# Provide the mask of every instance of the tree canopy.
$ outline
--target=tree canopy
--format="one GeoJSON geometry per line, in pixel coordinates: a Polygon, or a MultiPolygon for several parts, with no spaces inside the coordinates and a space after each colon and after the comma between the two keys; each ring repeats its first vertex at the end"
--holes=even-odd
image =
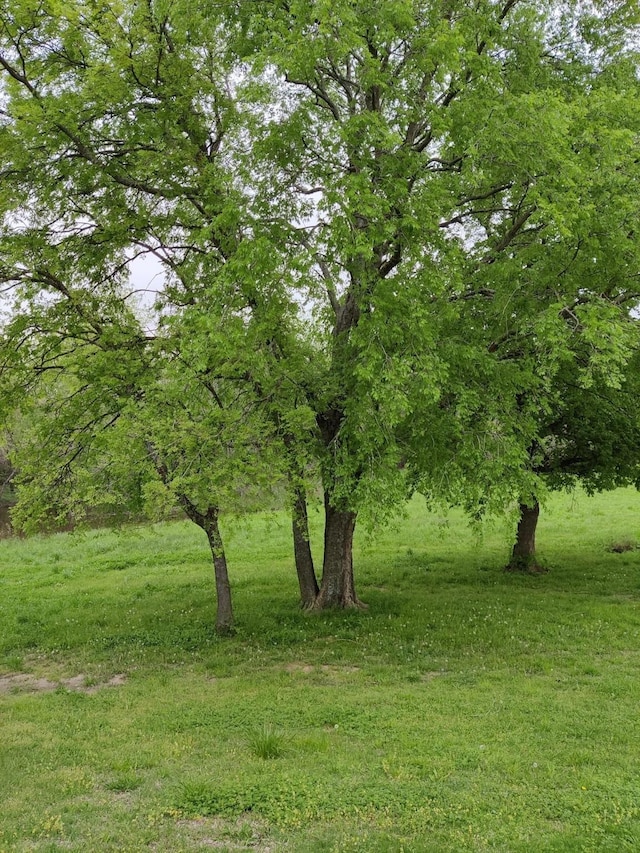
{"type": "MultiPolygon", "coordinates": [[[[228,4],[176,0],[64,3],[4,0],[0,6],[0,207],[0,268],[10,314],[2,340],[4,398],[9,408],[42,400],[48,387],[86,412],[98,404],[97,420],[80,420],[88,440],[138,406],[137,419],[151,461],[187,459],[195,443],[204,449],[188,477],[198,514],[218,505],[214,488],[217,453],[229,482],[255,482],[255,456],[289,479],[297,520],[305,519],[304,483],[310,471],[320,471],[326,517],[322,578],[317,592],[307,574],[308,606],[357,606],[351,543],[357,518],[375,526],[393,513],[416,484],[436,498],[464,503],[476,513],[499,507],[532,486],[528,455],[553,399],[556,376],[573,364],[580,382],[614,384],[636,347],[639,90],[635,44],[639,13],[635,2],[533,2],[529,0],[335,0],[275,0],[228,4]],[[128,282],[131,259],[155,256],[165,274],[154,304],[142,310],[128,282]],[[227,457],[219,437],[235,431],[227,457]]],[[[78,426],[67,402],[58,437],[62,449],[78,426]]],[[[36,443],[31,445],[31,483],[47,475],[36,443]]],[[[81,458],[53,452],[70,472],[81,458]]]]}

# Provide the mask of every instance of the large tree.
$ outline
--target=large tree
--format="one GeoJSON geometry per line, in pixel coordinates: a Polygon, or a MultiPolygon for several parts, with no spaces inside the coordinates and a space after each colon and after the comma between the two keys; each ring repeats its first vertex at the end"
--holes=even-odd
{"type": "Polygon", "coordinates": [[[247,41],[262,58],[278,113],[261,146],[273,168],[260,186],[265,206],[274,195],[291,220],[290,207],[298,211],[291,239],[306,251],[310,299],[315,300],[324,336],[324,381],[310,396],[321,439],[327,520],[323,580],[317,604],[357,604],[351,564],[351,540],[357,513],[388,512],[407,487],[401,462],[409,460],[430,492],[465,502],[475,513],[500,505],[532,478],[525,461],[540,426],[539,410],[548,404],[555,375],[577,332],[592,344],[587,362],[620,365],[633,350],[623,334],[638,267],[628,261],[638,214],[629,173],[637,173],[638,84],[628,36],[637,22],[636,5],[506,2],[391,2],[283,3],[253,4],[245,26],[247,41]],[[607,244],[602,233],[615,229],[607,244]],[[612,327],[600,341],[603,325],[612,327]]]}
{"type": "MultiPolygon", "coordinates": [[[[629,97],[636,83],[627,47],[637,4],[469,0],[337,0],[331,3],[281,0],[234,4],[124,1],[99,5],[79,0],[60,6],[23,0],[0,8],[2,226],[0,248],[4,279],[14,290],[14,309],[33,317],[48,303],[61,304],[60,331],[73,336],[76,319],[103,332],[103,311],[126,299],[127,263],[133,254],[153,253],[165,269],[165,281],[149,326],[160,339],[179,323],[181,353],[205,388],[223,382],[257,400],[281,443],[293,489],[294,528],[304,544],[304,479],[313,459],[321,470],[326,514],[322,579],[317,595],[308,552],[300,580],[306,605],[357,607],[351,547],[357,518],[376,523],[395,509],[409,487],[402,463],[409,459],[432,483],[476,501],[479,484],[521,464],[538,428],[536,417],[523,417],[521,401],[545,394],[564,350],[567,325],[557,318],[576,307],[578,279],[552,273],[584,225],[583,193],[607,159],[598,142],[606,125],[616,170],[633,163],[637,127],[629,97]],[[542,341],[534,362],[514,357],[513,315],[519,330],[542,341]],[[454,446],[477,466],[450,464],[441,449],[454,446]],[[531,281],[547,283],[528,295],[531,281]]],[[[588,291],[580,325],[597,330],[604,312],[616,326],[615,300],[594,299],[588,291]]],[[[595,341],[590,359],[610,357],[595,341]]],[[[46,337],[51,328],[30,324],[31,332],[46,337]]]]}

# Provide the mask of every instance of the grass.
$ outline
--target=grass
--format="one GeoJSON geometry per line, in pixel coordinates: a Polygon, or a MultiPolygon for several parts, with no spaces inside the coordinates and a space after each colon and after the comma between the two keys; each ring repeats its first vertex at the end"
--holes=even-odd
{"type": "MultiPolygon", "coordinates": [[[[540,518],[539,545],[547,574],[531,577],[504,573],[509,533],[500,523],[477,541],[454,512],[445,519],[428,515],[417,500],[397,528],[356,549],[358,591],[369,611],[308,616],[298,610],[286,518],[255,516],[230,531],[229,554],[238,626],[237,636],[221,640],[214,635],[214,587],[205,540],[192,525],[176,523],[111,533],[104,531],[0,542],[0,851],[282,851],[404,853],[636,851],[640,848],[640,679],[640,550],[611,551],[614,545],[640,539],[640,496],[630,489],[603,496],[556,496],[540,518]]],[[[319,550],[319,515],[314,517],[314,546],[319,550]]]]}
{"type": "Polygon", "coordinates": [[[257,757],[267,760],[281,757],[285,751],[285,739],[282,733],[275,730],[272,726],[265,724],[259,731],[254,733],[250,738],[249,743],[252,753],[257,757]]]}

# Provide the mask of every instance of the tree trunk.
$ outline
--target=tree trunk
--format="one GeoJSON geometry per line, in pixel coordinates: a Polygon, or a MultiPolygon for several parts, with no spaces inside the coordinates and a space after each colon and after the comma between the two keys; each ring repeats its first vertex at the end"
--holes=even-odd
{"type": "MultiPolygon", "coordinates": [[[[189,519],[203,529],[207,536],[211,550],[214,568],[217,602],[216,623],[215,628],[217,633],[222,636],[233,633],[233,615],[231,591],[224,548],[218,522],[220,508],[216,505],[211,505],[202,513],[186,494],[178,492],[176,498],[189,519]]],[[[171,479],[166,465],[151,442],[146,442],[146,448],[163,483],[168,486],[171,479]]]]}
{"type": "Polygon", "coordinates": [[[314,568],[309,536],[307,506],[305,489],[298,485],[295,490],[295,499],[292,514],[292,523],[295,563],[301,595],[301,606],[306,609],[311,608],[315,603],[319,590],[314,568]]]}
{"type": "Polygon", "coordinates": [[[12,527],[10,515],[10,506],[4,503],[0,503],[0,538],[9,537],[12,533],[12,527]]]}
{"type": "Polygon", "coordinates": [[[363,608],[364,606],[357,597],[355,591],[352,554],[353,538],[356,522],[356,513],[337,509],[331,505],[329,496],[325,491],[325,526],[323,572],[321,586],[313,607],[314,611],[332,608],[363,608]]]}
{"type": "Polygon", "coordinates": [[[516,538],[512,553],[510,562],[506,569],[513,571],[539,571],[535,558],[536,552],[535,538],[540,509],[539,503],[535,501],[531,507],[521,502],[520,507],[520,518],[518,524],[516,538]]]}
{"type": "Polygon", "coordinates": [[[193,503],[184,495],[178,495],[178,499],[190,520],[203,529],[207,536],[211,551],[214,569],[217,604],[215,631],[222,636],[232,635],[234,621],[232,604],[231,591],[224,548],[218,522],[219,510],[218,506],[210,506],[204,513],[199,511],[193,503]]]}
{"type": "Polygon", "coordinates": [[[233,612],[230,586],[225,553],[218,524],[218,513],[217,508],[213,511],[209,510],[206,515],[204,528],[210,545],[213,560],[217,597],[216,632],[221,635],[230,635],[233,631],[233,612]]]}

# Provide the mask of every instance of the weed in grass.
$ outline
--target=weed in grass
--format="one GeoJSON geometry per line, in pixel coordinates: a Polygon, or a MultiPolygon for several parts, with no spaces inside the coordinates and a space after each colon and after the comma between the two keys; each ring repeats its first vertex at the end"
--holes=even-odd
{"type": "Polygon", "coordinates": [[[264,725],[261,729],[253,733],[249,740],[249,746],[251,751],[256,757],[267,760],[280,758],[284,754],[286,747],[284,734],[269,725],[264,725]]]}
{"type": "Polygon", "coordinates": [[[40,839],[47,839],[56,836],[62,835],[64,832],[64,827],[61,815],[58,814],[54,815],[48,815],[33,829],[32,834],[33,835],[40,839]]]}
{"type": "Polygon", "coordinates": [[[612,553],[624,553],[632,551],[637,550],[639,546],[637,542],[630,540],[624,540],[609,544],[608,551],[612,553]]]}
{"type": "Polygon", "coordinates": [[[248,810],[252,806],[247,794],[244,798],[241,793],[215,784],[209,781],[193,780],[182,784],[175,802],[173,811],[178,814],[182,814],[192,817],[204,817],[218,815],[235,817],[248,810]]]}
{"type": "Polygon", "coordinates": [[[120,793],[122,793],[135,790],[140,787],[142,783],[142,779],[134,773],[121,773],[105,783],[104,787],[108,790],[120,793]]]}
{"type": "Polygon", "coordinates": [[[64,793],[71,797],[86,794],[92,792],[95,788],[93,779],[89,776],[84,768],[72,766],[68,768],[61,768],[58,772],[59,785],[64,793]]]}

